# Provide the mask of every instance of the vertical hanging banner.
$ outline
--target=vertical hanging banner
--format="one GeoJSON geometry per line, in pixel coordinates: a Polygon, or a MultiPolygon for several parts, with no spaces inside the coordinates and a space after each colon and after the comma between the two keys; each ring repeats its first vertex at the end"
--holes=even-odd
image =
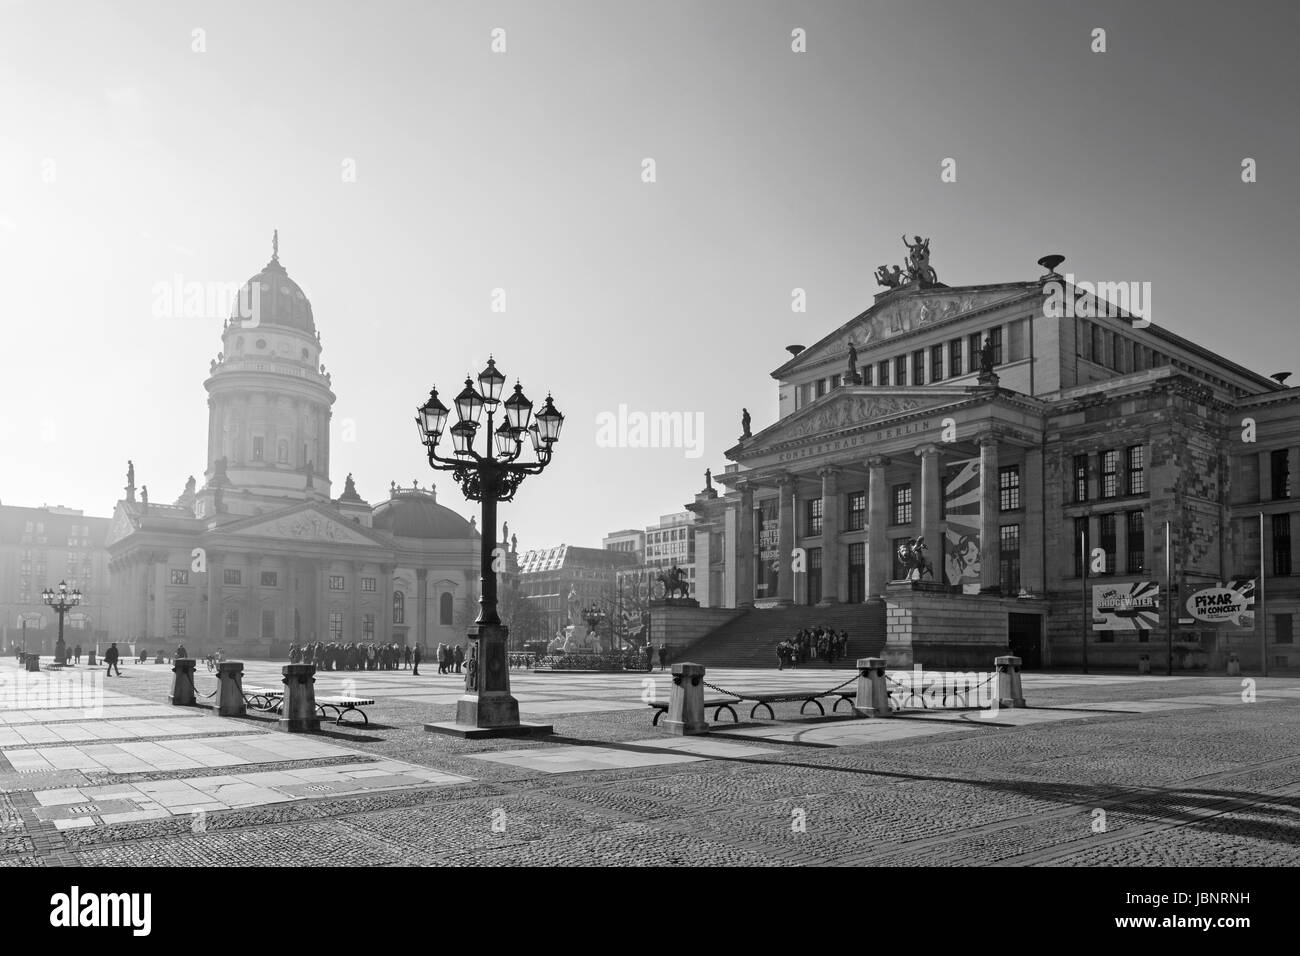
{"type": "Polygon", "coordinates": [[[1184,584],[1181,589],[1178,624],[1182,626],[1240,632],[1254,631],[1256,583],[1254,578],[1231,580],[1211,586],[1204,584],[1184,584]]]}
{"type": "Polygon", "coordinates": [[[982,489],[979,459],[973,459],[951,465],[944,487],[945,520],[946,524],[943,561],[947,584],[961,586],[964,593],[980,593],[981,555],[980,529],[982,505],[982,489]]]}
{"type": "Polygon", "coordinates": [[[1160,623],[1159,603],[1160,599],[1160,587],[1157,582],[1141,581],[1128,584],[1093,585],[1093,630],[1154,630],[1160,623]]]}
{"type": "Polygon", "coordinates": [[[779,550],[779,499],[769,499],[760,502],[759,561],[755,578],[757,599],[776,597],[778,586],[778,572],[781,558],[779,550]]]}

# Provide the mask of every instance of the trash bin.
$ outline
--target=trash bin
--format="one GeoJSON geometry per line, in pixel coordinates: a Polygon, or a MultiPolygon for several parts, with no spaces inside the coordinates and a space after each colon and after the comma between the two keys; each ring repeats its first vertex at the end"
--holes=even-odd
{"type": "Polygon", "coordinates": [[[39,654],[34,653],[24,654],[24,664],[26,671],[33,672],[40,672],[40,659],[39,654]]]}
{"type": "Polygon", "coordinates": [[[1240,676],[1241,670],[1238,655],[1235,653],[1229,653],[1227,659],[1227,669],[1226,671],[1228,676],[1240,676]]]}
{"type": "Polygon", "coordinates": [[[1150,660],[1149,655],[1144,654],[1140,656],[1138,663],[1138,670],[1139,674],[1150,674],[1150,660]]]}

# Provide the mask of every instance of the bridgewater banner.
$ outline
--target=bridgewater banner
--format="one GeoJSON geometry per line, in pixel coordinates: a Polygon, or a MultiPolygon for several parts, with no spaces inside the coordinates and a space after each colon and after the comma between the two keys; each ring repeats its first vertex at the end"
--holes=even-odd
{"type": "Polygon", "coordinates": [[[1093,585],[1093,630],[1155,630],[1159,625],[1160,588],[1158,582],[1145,581],[1126,584],[1093,585]]]}
{"type": "Polygon", "coordinates": [[[981,552],[980,531],[982,490],[979,459],[973,459],[951,465],[944,487],[944,513],[946,524],[943,559],[945,578],[948,584],[961,586],[964,593],[979,593],[981,572],[981,552]]]}
{"type": "Polygon", "coordinates": [[[1254,631],[1255,601],[1255,579],[1236,579],[1210,586],[1206,584],[1184,584],[1180,590],[1179,624],[1188,627],[1244,632],[1254,631]]]}

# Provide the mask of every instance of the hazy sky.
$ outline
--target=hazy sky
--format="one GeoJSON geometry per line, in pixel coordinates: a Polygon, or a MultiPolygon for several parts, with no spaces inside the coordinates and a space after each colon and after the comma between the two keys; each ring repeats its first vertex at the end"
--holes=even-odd
{"type": "Polygon", "coordinates": [[[312,301],[335,391],[331,472],[336,496],[348,471],[372,504],[385,498],[390,481],[435,480],[443,503],[474,515],[447,477],[430,473],[410,421],[432,383],[451,395],[490,353],[539,405],[550,388],[568,420],[553,465],[500,510],[525,547],[596,543],[607,530],[647,524],[687,503],[738,436],[741,406],[750,408],[756,432],[776,415],[775,369],[791,343],[810,344],[870,304],[875,265],[903,261],[900,233],[928,235],[940,280],[951,285],[1033,279],[1040,255],[1059,251],[1078,278],[1151,281],[1153,320],[1263,373],[1300,369],[1296,309],[1286,290],[1297,268],[1297,6],[1289,3],[1081,2],[544,2],[0,2],[0,502],[63,504],[106,516],[121,493],[128,457],[155,501],[171,501],[205,467],[207,366],[220,348],[221,316],[154,318],[154,284],[173,281],[244,282],[266,263],[278,227],[281,260],[312,301]],[[627,409],[703,414],[701,458],[682,449],[598,448],[597,415],[627,409]],[[1259,182],[1241,183],[1242,158],[1257,159],[1259,182]],[[957,182],[940,183],[940,161],[957,159],[957,182]],[[791,313],[793,288],[806,289],[808,312],[791,313]],[[1093,28],[1105,28],[1107,52],[1091,52],[1093,28]],[[791,52],[793,29],[806,30],[807,53],[791,52]],[[657,182],[642,182],[642,159],[655,160],[657,182]],[[492,29],[505,30],[506,52],[492,53],[492,29]],[[490,310],[495,288],[506,290],[506,312],[490,310]]]}

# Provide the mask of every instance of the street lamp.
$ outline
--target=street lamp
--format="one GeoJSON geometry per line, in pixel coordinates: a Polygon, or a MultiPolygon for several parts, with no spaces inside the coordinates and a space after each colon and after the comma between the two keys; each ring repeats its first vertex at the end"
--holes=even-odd
{"type": "Polygon", "coordinates": [[[82,596],[78,589],[70,589],[65,581],[60,581],[57,587],[52,589],[47,586],[42,592],[42,602],[53,609],[58,615],[59,625],[58,635],[55,652],[55,662],[60,665],[65,664],[67,655],[64,639],[64,616],[67,611],[80,604],[82,596]]]}
{"type": "Polygon", "coordinates": [[[501,402],[501,392],[506,379],[491,357],[475,382],[469,376],[453,401],[458,421],[448,429],[449,411],[433,388],[427,401],[417,409],[416,423],[431,469],[451,472],[467,499],[481,502],[480,610],[468,636],[473,643],[466,678],[466,695],[458,702],[456,723],[425,724],[425,730],[473,737],[549,733],[552,727],[518,722],[518,703],[510,693],[506,653],[508,630],[502,624],[498,613],[496,563],[496,502],[511,501],[525,476],[539,474],[550,462],[564,419],[549,394],[541,411],[534,416],[533,405],[517,382],[512,395],[501,402]],[[451,457],[439,455],[439,443],[447,431],[451,437],[451,457]],[[473,447],[480,433],[485,435],[482,455],[473,447]],[[532,452],[531,460],[523,459],[525,434],[532,452]],[[503,407],[503,419],[497,428],[493,416],[503,407]],[[485,409],[487,414],[485,427],[479,424],[485,409]]]}

